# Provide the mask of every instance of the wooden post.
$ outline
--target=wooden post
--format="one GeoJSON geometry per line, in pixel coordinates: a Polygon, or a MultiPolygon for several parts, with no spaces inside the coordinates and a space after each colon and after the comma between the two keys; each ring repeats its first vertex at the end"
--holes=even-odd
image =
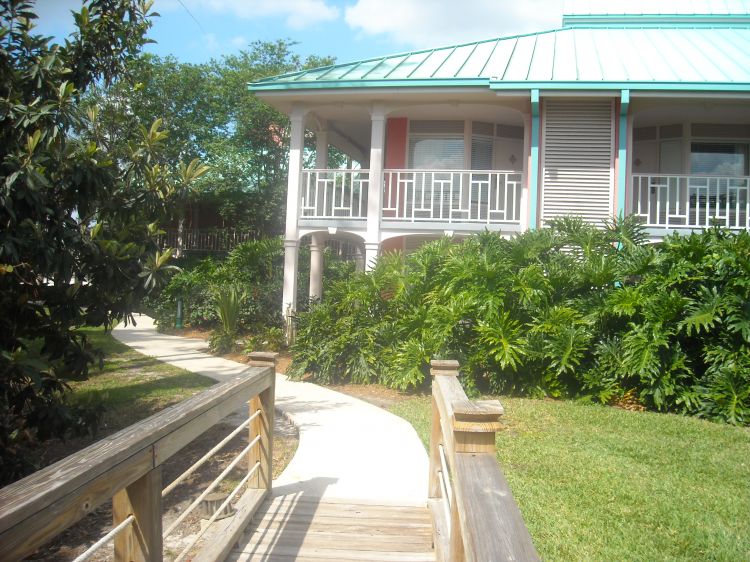
{"type": "Polygon", "coordinates": [[[135,518],[134,522],[114,539],[114,559],[118,562],[159,562],[163,559],[162,544],[162,467],[158,466],[125,488],[116,493],[112,498],[113,524],[117,525],[132,514],[135,518]]]}
{"type": "MultiPolygon", "coordinates": [[[[495,432],[500,428],[499,417],[503,412],[503,408],[497,400],[491,400],[471,402],[467,399],[452,402],[451,407],[453,411],[453,435],[454,453],[457,457],[462,453],[490,453],[494,460],[495,452],[495,432]]],[[[454,488],[454,500],[451,511],[451,531],[450,536],[451,556],[450,560],[466,560],[464,540],[466,532],[466,514],[462,510],[466,508],[466,498],[459,498],[460,486],[457,482],[454,488]]],[[[469,559],[474,559],[473,552],[469,559]]]]}
{"type": "Polygon", "coordinates": [[[454,443],[456,453],[486,453],[495,454],[495,433],[503,427],[499,420],[505,411],[498,400],[491,400],[470,401],[467,399],[452,402],[454,443]]]}
{"type": "MultiPolygon", "coordinates": [[[[438,473],[441,469],[439,446],[441,444],[445,445],[445,438],[452,439],[451,435],[447,436],[443,435],[440,413],[437,403],[442,398],[437,396],[440,391],[434,379],[440,376],[457,377],[459,373],[459,362],[454,360],[432,360],[430,372],[433,378],[432,391],[432,423],[430,445],[429,498],[440,498],[442,494],[438,473]]],[[[458,518],[457,502],[444,497],[443,501],[452,501],[450,512],[449,533],[446,556],[450,562],[461,562],[465,559],[460,524],[458,518]]],[[[447,456],[452,447],[445,447],[447,456]]],[[[449,479],[451,475],[443,474],[444,479],[449,479]]]]}
{"type": "Polygon", "coordinates": [[[249,401],[249,416],[260,410],[261,414],[253,420],[249,428],[249,435],[250,441],[260,434],[259,443],[248,453],[249,464],[247,469],[251,470],[258,461],[261,465],[248,482],[248,487],[253,488],[271,490],[273,475],[273,441],[276,361],[279,354],[268,352],[251,352],[249,366],[266,367],[271,369],[270,383],[267,389],[261,392],[249,401]]]}
{"type": "MultiPolygon", "coordinates": [[[[430,444],[429,467],[428,498],[439,498],[441,494],[438,472],[440,468],[439,446],[443,441],[439,410],[437,406],[436,399],[437,388],[435,384],[432,385],[432,415],[430,444]]],[[[459,362],[452,360],[434,360],[430,362],[431,368],[430,372],[433,378],[437,376],[458,376],[459,362]]]]}

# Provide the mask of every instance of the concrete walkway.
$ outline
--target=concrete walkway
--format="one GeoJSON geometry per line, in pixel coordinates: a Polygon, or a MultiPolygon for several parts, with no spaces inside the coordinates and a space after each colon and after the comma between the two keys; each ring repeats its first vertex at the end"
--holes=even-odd
{"type": "MultiPolygon", "coordinates": [[[[299,445],[294,457],[286,469],[274,483],[274,494],[303,493],[308,497],[342,498],[408,505],[425,505],[427,492],[428,459],[423,445],[410,424],[397,416],[360,400],[310,383],[292,381],[277,373],[276,386],[276,408],[299,429],[299,445]]],[[[178,367],[222,381],[241,373],[247,365],[209,355],[206,341],[161,334],[156,331],[151,317],[136,316],[137,325],[114,328],[113,336],[139,352],[178,367]]]]}

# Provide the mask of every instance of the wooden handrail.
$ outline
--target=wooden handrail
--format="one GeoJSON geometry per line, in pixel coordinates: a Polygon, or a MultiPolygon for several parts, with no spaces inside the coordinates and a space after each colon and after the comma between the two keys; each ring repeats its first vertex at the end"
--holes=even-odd
{"type": "Polygon", "coordinates": [[[432,425],[430,445],[429,501],[433,522],[435,548],[437,561],[465,562],[535,561],[539,559],[520,512],[496,459],[495,448],[495,434],[501,427],[502,405],[496,400],[469,401],[458,380],[459,362],[433,360],[431,364],[432,383],[432,425]],[[447,457],[448,475],[441,460],[441,447],[447,457]],[[441,486],[441,479],[452,482],[451,486],[441,486]],[[444,493],[451,493],[453,497],[445,497],[444,493]]]}
{"type": "Polygon", "coordinates": [[[232,412],[249,403],[252,411],[260,407],[263,413],[252,422],[259,421],[261,457],[250,460],[253,466],[260,460],[259,481],[249,483],[249,488],[261,488],[264,496],[270,491],[273,413],[275,378],[275,355],[261,354],[252,358],[253,364],[243,374],[227,382],[219,384],[97,442],[0,490],[0,560],[18,560],[31,553],[109,499],[113,498],[113,514],[116,525],[131,515],[135,515],[135,523],[115,539],[115,559],[162,560],[161,517],[162,463],[232,412]]]}

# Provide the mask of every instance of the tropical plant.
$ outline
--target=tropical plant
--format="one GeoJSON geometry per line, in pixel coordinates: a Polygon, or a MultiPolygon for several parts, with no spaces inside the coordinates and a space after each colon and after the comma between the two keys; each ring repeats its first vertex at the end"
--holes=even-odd
{"type": "Polygon", "coordinates": [[[517,235],[510,241],[488,231],[455,243],[447,238],[429,243],[411,255],[384,255],[371,273],[356,273],[328,288],[325,299],[300,315],[291,373],[308,373],[322,381],[377,381],[400,389],[424,385],[429,358],[457,358],[464,367],[464,384],[467,388],[556,397],[589,397],[607,403],[627,397],[655,410],[681,412],[739,424],[748,424],[750,376],[750,233],[732,233],[716,228],[687,236],[671,235],[659,246],[648,245],[641,225],[631,217],[612,220],[602,229],[570,217],[551,221],[548,228],[517,235]]]}

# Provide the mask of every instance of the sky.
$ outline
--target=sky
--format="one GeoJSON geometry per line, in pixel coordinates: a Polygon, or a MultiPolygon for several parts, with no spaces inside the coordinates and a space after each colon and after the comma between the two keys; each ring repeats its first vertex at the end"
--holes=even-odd
{"type": "MultiPolygon", "coordinates": [[[[287,39],[298,42],[294,50],[304,58],[309,55],[332,56],[342,63],[401,52],[555,28],[561,24],[564,0],[155,0],[153,9],[161,15],[155,19],[149,35],[156,42],[145,50],[161,56],[172,55],[181,62],[198,63],[238,52],[256,40],[269,41],[287,39]]],[[[80,10],[81,0],[36,0],[37,32],[61,39],[74,30],[70,10],[80,10]]]]}

